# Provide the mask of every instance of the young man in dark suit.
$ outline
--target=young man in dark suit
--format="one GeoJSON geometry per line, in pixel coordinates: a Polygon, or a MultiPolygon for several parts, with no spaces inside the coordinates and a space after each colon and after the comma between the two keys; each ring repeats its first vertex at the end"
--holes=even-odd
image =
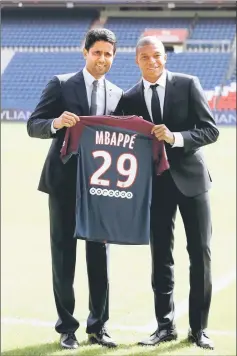
{"type": "MultiPolygon", "coordinates": [[[[73,237],[75,224],[76,172],[76,161],[72,159],[65,166],[60,159],[60,152],[63,142],[66,128],[75,125],[81,116],[109,114],[114,111],[122,95],[122,90],[105,79],[104,75],[110,70],[116,51],[116,38],[113,32],[105,29],[97,29],[89,31],[86,37],[83,53],[86,63],[84,69],[79,72],[54,76],[49,82],[43,92],[39,102],[27,123],[28,134],[33,137],[53,140],[44,165],[39,184],[38,190],[49,194],[49,212],[54,296],[58,315],[58,320],[55,327],[56,331],[61,334],[60,339],[61,346],[65,348],[77,348],[79,344],[75,336],[75,331],[79,328],[79,323],[73,315],[75,303],[73,286],[76,257],[76,241],[73,237]]],[[[89,289],[89,308],[90,312],[87,321],[87,331],[90,343],[96,343],[109,347],[115,347],[116,343],[111,339],[106,330],[105,324],[109,317],[108,245],[94,242],[86,242],[86,253],[89,289]]]]}
{"type": "Polygon", "coordinates": [[[189,333],[189,339],[201,347],[213,349],[214,347],[205,330],[207,326],[212,287],[211,276],[211,261],[210,242],[212,230],[211,222],[209,196],[208,191],[211,185],[211,179],[200,148],[217,140],[219,133],[198,78],[180,73],[174,73],[164,70],[167,58],[163,44],[155,37],[150,36],[139,39],[136,50],[136,61],[142,73],[142,80],[124,94],[117,109],[117,113],[141,115],[145,120],[154,122],[155,126],[152,131],[158,140],[164,140],[171,170],[165,172],[160,176],[153,178],[153,188],[151,212],[151,243],[152,265],[152,284],[155,301],[155,310],[158,327],[155,333],[145,340],[138,344],[143,345],[156,345],[163,341],[173,340],[177,338],[174,317],[174,303],[173,299],[174,277],[174,263],[172,254],[174,241],[174,229],[177,207],[179,207],[185,228],[187,240],[187,248],[190,260],[189,333]]]}

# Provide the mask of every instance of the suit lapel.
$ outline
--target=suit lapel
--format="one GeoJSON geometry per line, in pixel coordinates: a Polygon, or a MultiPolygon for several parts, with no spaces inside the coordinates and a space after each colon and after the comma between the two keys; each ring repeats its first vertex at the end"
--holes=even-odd
{"type": "Polygon", "coordinates": [[[75,79],[75,90],[78,102],[78,105],[82,108],[83,114],[84,115],[86,116],[89,115],[89,106],[88,102],[86,88],[83,73],[81,70],[76,76],[75,79]]]}
{"type": "Polygon", "coordinates": [[[153,122],[152,121],[150,115],[148,111],[147,106],[145,100],[144,93],[144,89],[143,80],[142,80],[138,83],[137,87],[137,91],[139,96],[139,98],[136,104],[138,108],[139,107],[140,107],[139,112],[142,112],[142,115],[145,120],[153,122]]]}
{"type": "Polygon", "coordinates": [[[175,78],[173,77],[171,72],[167,71],[167,76],[165,92],[164,104],[163,113],[163,121],[166,122],[168,121],[170,108],[171,108],[175,93],[175,78]]]}

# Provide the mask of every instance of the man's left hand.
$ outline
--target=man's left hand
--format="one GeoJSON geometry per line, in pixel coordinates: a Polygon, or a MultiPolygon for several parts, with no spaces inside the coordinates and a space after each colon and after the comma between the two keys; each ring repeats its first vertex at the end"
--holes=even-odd
{"type": "Polygon", "coordinates": [[[151,133],[154,134],[159,141],[163,140],[168,143],[172,145],[174,144],[175,140],[174,134],[163,124],[159,125],[155,125],[152,129],[151,133]]]}

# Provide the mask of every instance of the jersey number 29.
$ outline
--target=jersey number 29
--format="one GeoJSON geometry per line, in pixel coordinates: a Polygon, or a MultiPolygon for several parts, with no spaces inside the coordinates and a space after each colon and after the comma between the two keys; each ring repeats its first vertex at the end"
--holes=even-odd
{"type": "MultiPolygon", "coordinates": [[[[119,156],[117,162],[117,170],[120,175],[127,177],[127,180],[123,181],[117,180],[116,186],[122,188],[127,188],[131,186],[134,182],[136,178],[137,172],[137,160],[135,156],[129,153],[124,153],[119,156]],[[129,161],[129,168],[127,169],[124,168],[125,161],[129,161]]],[[[106,179],[102,179],[101,177],[110,167],[112,162],[112,158],[108,151],[101,150],[92,152],[93,158],[102,157],[104,160],[100,168],[95,171],[91,177],[90,182],[91,185],[108,186],[110,185],[110,180],[106,179]]]]}

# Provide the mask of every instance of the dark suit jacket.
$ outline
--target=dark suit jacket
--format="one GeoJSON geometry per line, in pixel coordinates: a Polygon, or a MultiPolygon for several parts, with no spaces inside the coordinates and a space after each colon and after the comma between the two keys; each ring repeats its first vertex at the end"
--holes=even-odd
{"type": "MultiPolygon", "coordinates": [[[[169,144],[165,144],[170,165],[170,172],[177,187],[185,196],[194,196],[202,193],[210,189],[211,181],[210,175],[205,163],[200,147],[214,142],[217,140],[219,133],[209,107],[203,90],[197,77],[178,73],[172,73],[167,70],[167,77],[163,115],[163,123],[173,132],[181,132],[184,139],[184,147],[180,148],[172,148],[169,144]]],[[[121,99],[117,108],[116,113],[126,115],[133,114],[141,116],[147,121],[151,121],[151,119],[145,103],[143,85],[142,79],[141,81],[125,93],[121,99]]]]}
{"type": "MultiPolygon", "coordinates": [[[[55,135],[51,133],[51,125],[54,118],[58,117],[65,111],[69,111],[80,116],[85,116],[89,115],[89,109],[83,72],[81,72],[60,75],[56,76],[48,83],[41,96],[39,103],[30,117],[27,123],[27,129],[29,136],[44,139],[53,138],[53,140],[46,159],[41,176],[38,189],[43,192],[51,194],[56,193],[63,189],[67,189],[72,182],[76,175],[75,168],[75,163],[72,158],[65,166],[60,159],[60,152],[63,142],[66,128],[58,130],[55,135]]],[[[104,114],[110,114],[114,111],[123,93],[121,89],[105,79],[106,100],[105,101],[105,110],[104,114]]]]}

